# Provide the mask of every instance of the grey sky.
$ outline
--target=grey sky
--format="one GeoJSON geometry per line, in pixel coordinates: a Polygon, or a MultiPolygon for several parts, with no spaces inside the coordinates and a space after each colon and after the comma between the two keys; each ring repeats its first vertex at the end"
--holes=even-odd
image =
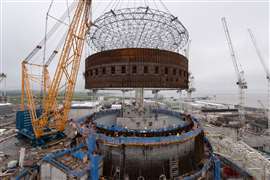
{"type": "MultiPolygon", "coordinates": [[[[190,52],[190,69],[195,77],[195,85],[198,92],[205,93],[228,93],[237,92],[236,77],[224,33],[221,22],[221,17],[226,16],[227,20],[234,45],[237,52],[237,56],[242,64],[249,87],[248,92],[262,93],[266,92],[266,85],[265,74],[252,45],[247,32],[247,28],[251,28],[256,36],[259,46],[265,59],[269,60],[269,1],[240,1],[236,2],[216,1],[191,1],[163,0],[171,13],[178,17],[188,30],[192,41],[190,52]]],[[[8,74],[7,89],[20,89],[20,63],[40,40],[44,35],[45,16],[50,1],[35,1],[37,0],[25,1],[1,0],[2,4],[2,9],[1,14],[2,24],[1,31],[3,39],[1,39],[2,45],[1,57],[4,63],[3,70],[8,74]]],[[[84,63],[84,59],[82,59],[80,74],[77,83],[77,90],[84,90],[84,81],[82,75],[84,63]]],[[[65,1],[61,1],[54,10],[56,14],[61,14],[65,7],[65,1]]],[[[99,5],[97,15],[106,6],[107,2],[99,5]]]]}

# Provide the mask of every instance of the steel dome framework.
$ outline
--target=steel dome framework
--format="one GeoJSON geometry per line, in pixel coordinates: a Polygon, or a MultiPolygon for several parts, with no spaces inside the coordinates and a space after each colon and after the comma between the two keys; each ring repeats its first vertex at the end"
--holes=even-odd
{"type": "Polygon", "coordinates": [[[186,29],[178,19],[178,18],[166,12],[149,8],[150,7],[138,7],[136,8],[127,8],[115,10],[111,10],[105,13],[101,16],[97,18],[94,22],[90,32],[88,36],[88,43],[94,50],[98,52],[107,50],[127,48],[149,48],[167,50],[176,52],[182,48],[187,44],[189,36],[186,29]]]}

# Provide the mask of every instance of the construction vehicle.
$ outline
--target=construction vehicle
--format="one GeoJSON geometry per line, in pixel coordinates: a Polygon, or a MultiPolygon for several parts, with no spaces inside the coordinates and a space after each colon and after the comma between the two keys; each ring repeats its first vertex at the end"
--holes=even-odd
{"type": "Polygon", "coordinates": [[[268,118],[268,128],[270,132],[270,75],[269,66],[266,65],[268,64],[266,64],[264,59],[258,47],[255,37],[252,32],[251,29],[248,29],[248,32],[250,36],[252,43],[256,51],[258,57],[264,69],[266,76],[267,81],[267,85],[268,89],[267,92],[268,106],[267,104],[268,108],[266,108],[268,109],[264,108],[267,116],[268,118]]]}
{"type": "MultiPolygon", "coordinates": [[[[90,13],[92,1],[90,0],[78,0],[74,13],[72,21],[70,22],[56,70],[53,78],[50,83],[48,70],[48,66],[54,57],[58,52],[56,49],[49,58],[45,64],[38,64],[30,63],[30,59],[40,50],[46,41],[46,40],[55,30],[59,24],[55,24],[45,37],[27,57],[26,59],[22,61],[22,86],[21,109],[22,110],[17,112],[16,121],[16,126],[20,136],[26,137],[36,144],[41,145],[53,139],[63,137],[66,124],[68,120],[68,115],[71,107],[71,103],[74,90],[79,69],[82,53],[87,32],[91,26],[91,20],[90,13]],[[40,80],[43,87],[43,96],[38,106],[33,90],[31,88],[31,80],[40,80]],[[33,66],[40,67],[42,76],[41,80],[35,75],[30,75],[28,67],[33,66]],[[57,100],[60,93],[63,94],[63,101],[61,102],[57,100]],[[25,108],[25,100],[27,105],[25,108]]],[[[61,19],[64,19],[67,13],[65,12],[61,19]]]]}
{"type": "Polygon", "coordinates": [[[223,25],[224,30],[229,48],[232,60],[237,77],[237,81],[236,83],[239,89],[239,102],[238,107],[240,123],[244,124],[245,122],[245,115],[244,111],[245,99],[245,89],[247,89],[247,83],[245,80],[244,75],[244,71],[242,70],[240,62],[237,60],[231,38],[228,28],[228,26],[225,18],[224,16],[221,20],[223,25]]]}

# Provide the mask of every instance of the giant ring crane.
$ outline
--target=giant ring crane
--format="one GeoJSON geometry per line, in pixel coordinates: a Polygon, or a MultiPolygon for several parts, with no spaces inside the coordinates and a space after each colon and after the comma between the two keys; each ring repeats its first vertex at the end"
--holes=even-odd
{"type": "MultiPolygon", "coordinates": [[[[29,76],[27,68],[28,60],[32,58],[42,47],[41,45],[36,46],[36,47],[22,63],[22,112],[27,111],[30,115],[34,138],[39,140],[46,136],[54,135],[64,131],[71,105],[72,98],[75,86],[80,64],[82,53],[87,32],[91,26],[91,19],[90,15],[92,0],[79,0],[76,6],[73,18],[69,25],[62,50],[54,76],[50,83],[48,83],[49,77],[47,68],[52,59],[58,51],[54,51],[52,55],[44,65],[35,65],[37,66],[41,66],[44,72],[44,86],[46,94],[42,101],[41,106],[42,107],[40,111],[36,106],[34,96],[30,86],[30,81],[32,77],[29,76]],[[60,93],[64,92],[63,104],[58,104],[57,98],[60,93]],[[27,102],[27,110],[24,109],[24,102],[25,98],[27,102]],[[62,91],[62,86],[65,89],[62,91]],[[24,96],[26,93],[26,99],[24,96]]],[[[20,116],[17,114],[16,120],[18,125],[19,124],[24,122],[24,116],[20,116]]],[[[21,130],[17,125],[20,132],[21,130]]],[[[44,39],[43,41],[40,43],[44,43],[44,39]]]]}

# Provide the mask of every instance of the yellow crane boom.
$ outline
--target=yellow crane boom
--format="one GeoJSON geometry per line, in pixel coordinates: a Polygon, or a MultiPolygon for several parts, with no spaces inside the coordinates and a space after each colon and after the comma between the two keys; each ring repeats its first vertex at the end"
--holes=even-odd
{"type": "MultiPolygon", "coordinates": [[[[22,88],[26,90],[27,102],[28,108],[30,112],[33,129],[36,139],[40,138],[45,135],[51,134],[64,131],[71,105],[74,90],[79,69],[81,57],[87,32],[91,25],[90,11],[92,2],[92,0],[79,0],[72,20],[69,27],[64,44],[56,70],[53,78],[49,86],[47,82],[45,83],[48,88],[47,94],[43,101],[42,114],[39,118],[37,115],[36,108],[33,94],[30,88],[29,79],[26,67],[24,61],[22,64],[22,75],[23,77],[22,88]],[[57,98],[60,92],[64,86],[64,100],[62,106],[58,105],[57,98]]],[[[46,78],[48,81],[48,72],[46,68],[46,78]]]]}

